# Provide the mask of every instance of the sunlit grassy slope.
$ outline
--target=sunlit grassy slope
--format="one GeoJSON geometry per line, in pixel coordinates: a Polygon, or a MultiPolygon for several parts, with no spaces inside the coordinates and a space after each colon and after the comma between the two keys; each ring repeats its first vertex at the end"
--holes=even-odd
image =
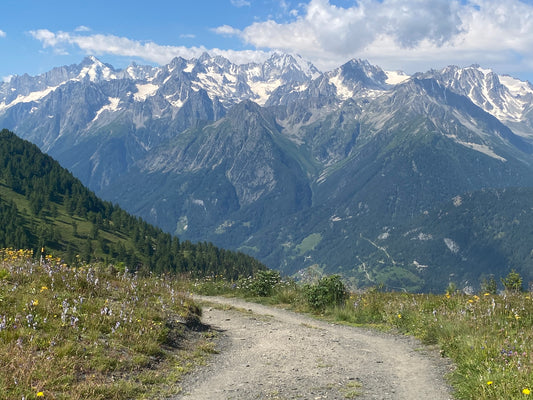
{"type": "Polygon", "coordinates": [[[203,355],[213,350],[207,334],[200,332],[199,309],[183,292],[183,285],[178,279],[165,276],[141,277],[124,269],[94,264],[82,264],[77,267],[66,267],[50,256],[41,261],[31,258],[31,251],[6,249],[0,252],[0,397],[4,399],[118,399],[151,398],[179,392],[179,377],[202,359],[203,355]]]}

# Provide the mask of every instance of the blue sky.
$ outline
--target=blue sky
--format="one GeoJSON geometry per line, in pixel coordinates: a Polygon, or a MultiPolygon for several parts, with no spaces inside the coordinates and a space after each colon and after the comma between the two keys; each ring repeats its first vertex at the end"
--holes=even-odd
{"type": "Polygon", "coordinates": [[[247,0],[175,1],[63,0],[2,0],[0,7],[0,78],[27,73],[34,75],[45,72],[56,66],[78,63],[87,55],[93,55],[117,68],[123,68],[133,61],[144,64],[158,65],[167,63],[175,56],[190,58],[199,56],[203,51],[223,55],[237,63],[263,60],[271,51],[278,50],[299,54],[314,63],[321,70],[333,69],[352,58],[363,58],[388,70],[402,70],[408,73],[444,67],[451,64],[465,66],[476,63],[497,72],[533,82],[533,0],[247,0]]]}

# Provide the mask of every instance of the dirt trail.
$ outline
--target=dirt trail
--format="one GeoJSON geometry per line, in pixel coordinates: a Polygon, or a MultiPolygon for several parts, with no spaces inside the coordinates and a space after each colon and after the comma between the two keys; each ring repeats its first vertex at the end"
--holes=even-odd
{"type": "Polygon", "coordinates": [[[219,354],[215,355],[208,365],[187,376],[183,384],[183,392],[172,399],[374,399],[437,400],[452,399],[451,390],[442,377],[449,369],[449,365],[432,351],[426,349],[412,338],[390,335],[364,329],[332,324],[287,311],[246,302],[241,300],[212,297],[199,297],[197,299],[241,308],[247,311],[233,309],[225,310],[207,306],[203,310],[203,322],[221,331],[221,338],[218,344],[219,354]]]}

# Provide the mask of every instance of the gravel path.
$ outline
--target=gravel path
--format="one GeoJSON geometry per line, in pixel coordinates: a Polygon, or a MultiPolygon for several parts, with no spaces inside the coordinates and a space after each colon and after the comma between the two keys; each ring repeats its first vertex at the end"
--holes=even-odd
{"type": "Polygon", "coordinates": [[[241,308],[224,310],[207,306],[203,308],[203,322],[220,331],[221,335],[217,349],[221,352],[213,356],[208,365],[188,375],[183,383],[183,392],[172,399],[374,399],[437,400],[452,399],[451,390],[442,377],[451,367],[446,361],[411,338],[386,334],[364,329],[332,324],[316,320],[304,315],[234,299],[211,297],[198,297],[197,299],[241,308]]]}

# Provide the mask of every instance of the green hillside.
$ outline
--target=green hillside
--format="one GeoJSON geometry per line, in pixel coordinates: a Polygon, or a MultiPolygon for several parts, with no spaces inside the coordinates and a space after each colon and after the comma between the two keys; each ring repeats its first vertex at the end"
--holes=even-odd
{"type": "Polygon", "coordinates": [[[209,243],[192,244],[188,241],[183,242],[138,218],[131,215],[112,203],[102,201],[55,161],[40,151],[37,146],[21,139],[8,130],[1,130],[0,135],[0,220],[3,228],[0,232],[0,247],[33,249],[36,256],[50,254],[62,258],[69,264],[98,261],[122,263],[140,271],[169,272],[196,276],[211,275],[223,275],[228,278],[234,279],[242,275],[249,275],[265,266],[245,254],[220,249],[209,243]]]}

